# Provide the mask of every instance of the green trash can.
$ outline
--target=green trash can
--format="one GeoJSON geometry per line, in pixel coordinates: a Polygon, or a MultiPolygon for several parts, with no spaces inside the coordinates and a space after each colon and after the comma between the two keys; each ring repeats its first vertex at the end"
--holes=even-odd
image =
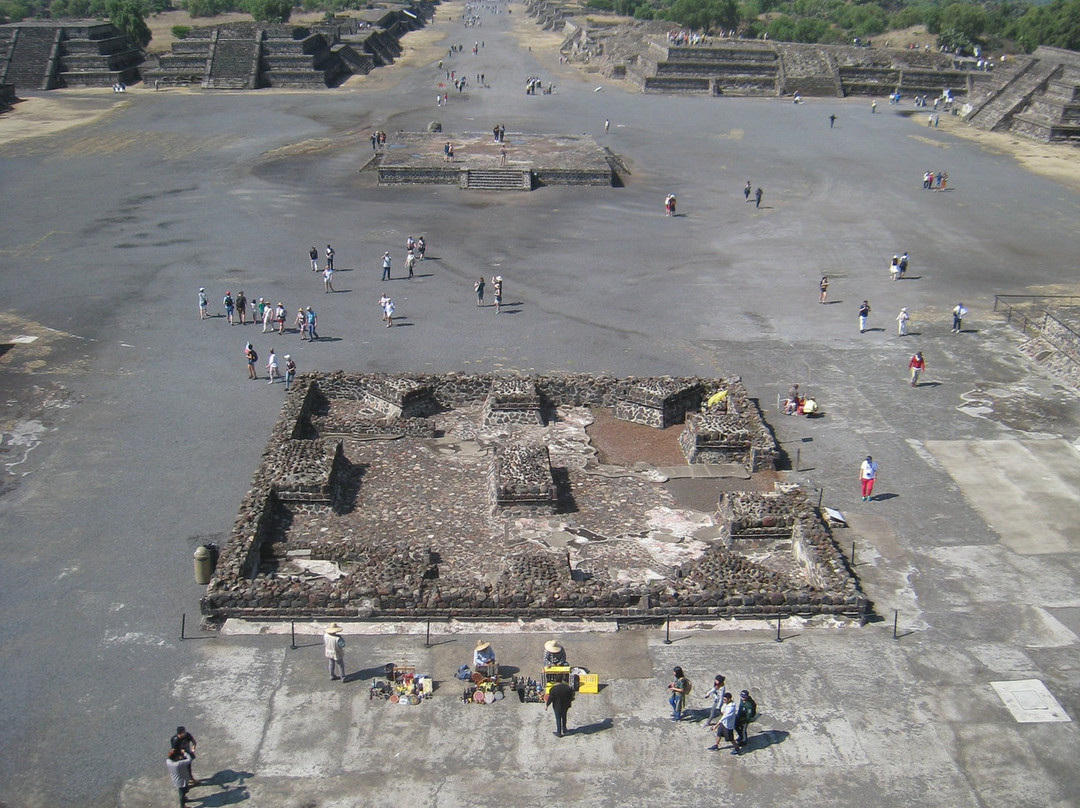
{"type": "Polygon", "coordinates": [[[196,584],[201,585],[207,585],[210,581],[212,574],[212,555],[208,547],[204,546],[199,546],[193,554],[194,564],[194,575],[196,584]]]}

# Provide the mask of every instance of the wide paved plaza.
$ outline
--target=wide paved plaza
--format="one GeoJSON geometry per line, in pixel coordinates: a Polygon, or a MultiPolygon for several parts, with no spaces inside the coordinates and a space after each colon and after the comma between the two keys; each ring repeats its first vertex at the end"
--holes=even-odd
{"type": "Polygon", "coordinates": [[[451,20],[464,6],[440,5],[435,24],[406,38],[403,60],[326,92],[64,91],[33,99],[0,119],[0,393],[5,404],[0,449],[0,805],[31,808],[174,805],[163,761],[169,736],[182,723],[199,739],[195,803],[209,806],[704,805],[1073,806],[1080,795],[1080,550],[1074,526],[1080,513],[1080,398],[1021,353],[1021,337],[992,312],[995,293],[1075,294],[1080,193],[942,128],[927,128],[912,108],[858,99],[751,99],[651,96],[558,61],[558,36],[540,31],[519,4],[471,29],[451,20]],[[286,626],[233,626],[207,639],[180,640],[182,615],[189,635],[201,637],[191,552],[228,535],[285,394],[282,386],[247,380],[245,341],[309,370],[740,375],[792,462],[780,476],[806,485],[849,519],[838,533],[877,615],[864,627],[787,620],[777,644],[775,624],[673,624],[669,646],[656,626],[614,632],[614,625],[446,627],[388,627],[346,626],[348,681],[328,682],[317,626],[298,624],[295,650],[286,626]],[[504,124],[511,153],[515,133],[591,136],[625,163],[624,187],[481,192],[434,186],[378,187],[366,172],[372,130],[421,131],[436,120],[447,138],[504,124]],[[535,676],[544,639],[561,635],[574,662],[600,674],[601,693],[577,697],[564,739],[543,707],[510,698],[490,706],[463,706],[454,673],[482,634],[508,665],[535,676]],[[696,721],[670,722],[665,687],[675,664],[694,679],[697,710],[715,673],[754,693],[763,712],[741,757],[705,751],[711,739],[696,721]],[[224,322],[221,298],[238,292],[317,310],[321,341],[224,322]],[[368,683],[390,661],[433,673],[441,685],[431,702],[407,708],[368,699],[368,683]],[[776,414],[776,399],[795,381],[816,395],[826,417],[810,421],[776,414]],[[44,104],[86,120],[63,130],[22,138],[44,104]],[[475,306],[474,280],[505,277],[504,311],[475,306]],[[333,295],[309,266],[308,249],[336,249],[333,295]],[[860,501],[856,472],[867,453],[880,464],[874,502],[860,501]],[[407,236],[425,236],[429,255],[410,282],[402,271],[407,236]],[[471,83],[438,108],[439,58],[471,83]],[[920,349],[928,362],[923,386],[907,385],[908,358],[920,349]],[[907,279],[889,281],[888,260],[905,249],[912,257],[907,279]],[[377,305],[384,290],[396,301],[395,328],[384,328],[377,305]],[[922,190],[924,171],[948,171],[947,192],[922,190]],[[552,95],[525,95],[528,76],[555,84],[552,95]],[[951,310],[960,300],[969,311],[960,334],[951,333],[951,310]],[[895,318],[902,305],[911,312],[910,336],[897,337],[895,318]],[[760,209],[742,199],[745,181],[764,190],[760,209]],[[198,319],[198,288],[206,287],[212,318],[198,319]],[[393,280],[380,282],[382,253],[393,254],[393,280]],[[830,276],[828,306],[816,302],[821,274],[830,276]],[[871,302],[869,329],[860,335],[857,308],[871,302]],[[666,194],[678,196],[677,217],[663,215],[666,194]]]}

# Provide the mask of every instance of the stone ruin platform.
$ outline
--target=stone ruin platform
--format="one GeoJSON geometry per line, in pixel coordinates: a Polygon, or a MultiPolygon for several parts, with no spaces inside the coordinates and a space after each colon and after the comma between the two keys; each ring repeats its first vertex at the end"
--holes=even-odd
{"type": "Polygon", "coordinates": [[[507,132],[503,143],[495,143],[492,133],[441,133],[400,132],[391,136],[365,168],[376,170],[379,185],[423,184],[450,185],[469,190],[524,191],[546,185],[621,186],[618,170],[622,165],[617,156],[588,136],[577,136],[507,132]],[[444,146],[449,141],[454,147],[454,162],[444,161],[444,146]],[[502,164],[501,151],[506,147],[506,165],[502,164]]]}
{"type": "Polygon", "coordinates": [[[702,619],[822,614],[864,618],[870,606],[817,510],[795,485],[767,493],[727,489],[710,512],[680,508],[663,475],[644,462],[625,467],[599,462],[611,442],[595,447],[588,428],[602,411],[628,445],[670,438],[669,454],[714,443],[752,449],[761,469],[774,470],[778,451],[772,433],[738,379],[668,378],[626,379],[580,374],[525,376],[490,374],[401,375],[332,373],[301,376],[288,396],[201,605],[207,619],[366,619],[481,618],[487,620],[553,617],[609,619],[690,616],[702,619]],[[648,423],[658,412],[686,422],[682,429],[648,423]],[[707,400],[726,389],[723,407],[707,407],[707,400]],[[499,418],[490,417],[493,400],[500,404],[499,418]]]}

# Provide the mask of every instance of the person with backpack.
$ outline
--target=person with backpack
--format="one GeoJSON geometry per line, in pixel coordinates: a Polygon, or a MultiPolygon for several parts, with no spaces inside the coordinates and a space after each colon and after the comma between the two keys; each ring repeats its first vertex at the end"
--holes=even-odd
{"type": "Polygon", "coordinates": [[[756,717],[757,713],[757,706],[755,701],[750,695],[748,690],[741,691],[736,714],[735,726],[736,734],[736,743],[738,747],[742,747],[746,745],[748,724],[752,722],[756,717]]]}
{"type": "Polygon", "coordinates": [[[230,291],[227,291],[222,301],[225,309],[227,320],[230,325],[234,325],[234,315],[235,305],[230,291]]]}
{"type": "Polygon", "coordinates": [[[675,666],[673,670],[675,679],[668,685],[669,697],[669,703],[672,709],[672,721],[680,721],[685,707],[686,699],[692,689],[692,682],[686,677],[681,666],[675,666]]]}
{"type": "Polygon", "coordinates": [[[235,304],[236,309],[239,315],[240,324],[246,324],[246,319],[247,305],[248,301],[242,289],[240,291],[236,299],[235,304]]]}
{"type": "Polygon", "coordinates": [[[244,350],[244,355],[248,365],[249,375],[249,379],[253,380],[258,378],[255,364],[258,360],[258,355],[250,342],[248,342],[244,350]]]}
{"type": "Polygon", "coordinates": [[[208,300],[206,295],[205,288],[200,287],[198,294],[198,302],[200,315],[200,319],[207,319],[208,315],[208,300]]]}

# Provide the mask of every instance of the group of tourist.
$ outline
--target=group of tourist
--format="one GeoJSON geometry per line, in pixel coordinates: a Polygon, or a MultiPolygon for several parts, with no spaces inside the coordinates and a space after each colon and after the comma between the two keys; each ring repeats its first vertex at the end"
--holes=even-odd
{"type": "MultiPolygon", "coordinates": [[[[738,755],[748,741],[748,726],[757,716],[757,705],[747,689],[741,691],[737,703],[726,687],[726,678],[718,674],[714,679],[713,686],[704,696],[711,704],[708,716],[703,722],[707,729],[712,729],[715,721],[716,742],[707,749],[717,751],[722,741],[732,744],[731,755],[738,755]]],[[[673,679],[667,686],[669,704],[672,710],[671,721],[681,721],[686,713],[686,701],[692,690],[692,683],[680,666],[674,666],[673,679]]]]}
{"type": "Polygon", "coordinates": [[[946,188],[948,177],[947,173],[940,171],[935,172],[931,171],[924,172],[923,185],[923,189],[944,191],[946,188]]]}

